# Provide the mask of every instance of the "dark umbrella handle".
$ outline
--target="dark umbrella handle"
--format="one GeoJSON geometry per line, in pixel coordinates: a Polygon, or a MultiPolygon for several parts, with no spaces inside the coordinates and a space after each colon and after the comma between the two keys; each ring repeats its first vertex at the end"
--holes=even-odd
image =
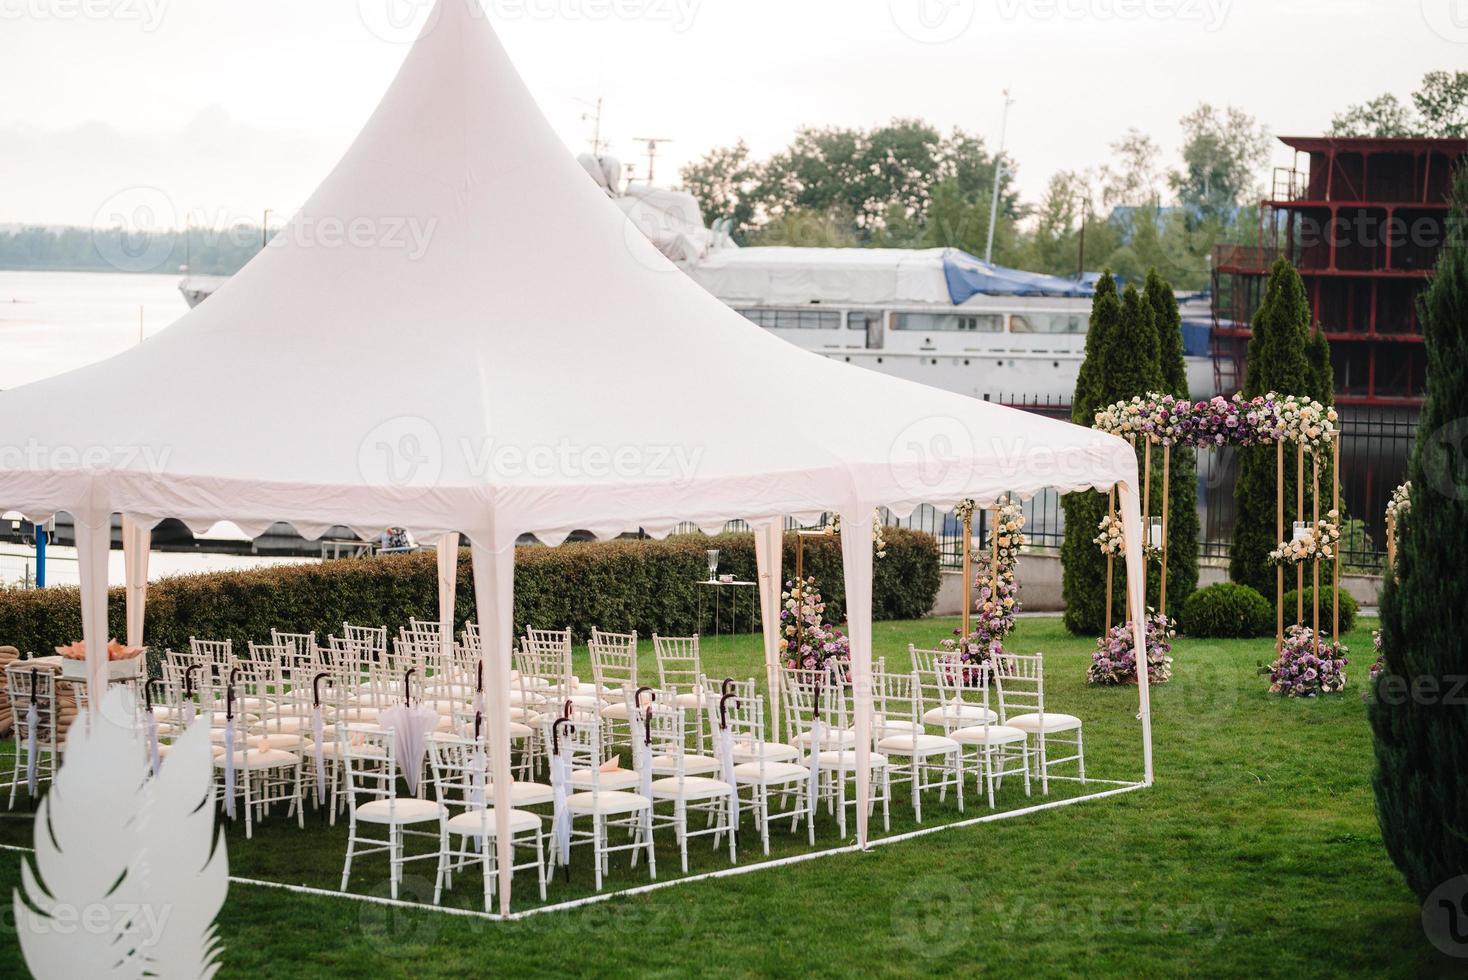
{"type": "Polygon", "coordinates": [[[194,694],[194,674],[200,667],[196,664],[187,667],[184,672],[185,678],[185,699],[192,698],[194,694]]]}
{"type": "Polygon", "coordinates": [[[642,705],[641,697],[645,692],[651,696],[650,701],[655,703],[656,699],[656,692],[650,687],[645,687],[638,688],[634,694],[634,705],[638,707],[642,705]]]}
{"type": "Polygon", "coordinates": [[[31,683],[30,702],[33,707],[38,704],[37,694],[38,680],[38,668],[32,668],[31,675],[31,683]]]}
{"type": "Polygon", "coordinates": [[[481,736],[482,727],[484,718],[482,712],[476,712],[474,728],[474,733],[475,741],[478,742],[481,736]]]}
{"type": "Polygon", "coordinates": [[[411,667],[405,672],[404,681],[404,702],[405,706],[411,707],[411,691],[410,684],[411,678],[416,671],[416,667],[411,667]]]}
{"type": "Polygon", "coordinates": [[[722,682],[721,689],[721,694],[727,697],[732,694],[731,688],[738,683],[732,678],[727,678],[722,682]]]}
{"type": "Polygon", "coordinates": [[[653,715],[653,709],[650,704],[645,711],[644,720],[644,737],[645,745],[652,746],[651,729],[651,723],[653,715]]]}
{"type": "Polygon", "coordinates": [[[329,677],[328,673],[323,672],[317,674],[312,680],[314,706],[318,708],[321,707],[320,685],[321,680],[329,677]]]}
{"type": "Polygon", "coordinates": [[[739,701],[737,696],[733,694],[725,694],[721,699],[719,704],[720,724],[721,731],[728,729],[727,714],[727,703],[732,699],[737,705],[739,701]]]}

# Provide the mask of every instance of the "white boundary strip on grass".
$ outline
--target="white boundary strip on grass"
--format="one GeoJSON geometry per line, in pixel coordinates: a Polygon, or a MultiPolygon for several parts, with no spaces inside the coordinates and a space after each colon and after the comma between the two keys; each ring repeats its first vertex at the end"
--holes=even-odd
{"type": "MultiPolygon", "coordinates": [[[[340,899],[361,903],[493,922],[522,921],[535,916],[578,909],[619,899],[647,894],[691,883],[734,877],[779,867],[796,865],[823,858],[861,852],[860,845],[853,844],[647,884],[504,915],[475,910],[429,905],[396,899],[246,878],[230,877],[230,883],[284,891],[307,896],[340,899]]],[[[1036,804],[1015,810],[984,815],[870,840],[867,849],[914,840],[931,835],[1066,807],[1084,802],[1109,798],[1149,788],[1149,783],[1088,779],[1087,783],[1110,784],[1116,788],[1086,795],[1036,804]]],[[[0,850],[23,853],[34,853],[31,848],[0,844],[0,850]]],[[[1057,781],[1079,781],[1078,777],[1050,777],[1057,781]]]]}

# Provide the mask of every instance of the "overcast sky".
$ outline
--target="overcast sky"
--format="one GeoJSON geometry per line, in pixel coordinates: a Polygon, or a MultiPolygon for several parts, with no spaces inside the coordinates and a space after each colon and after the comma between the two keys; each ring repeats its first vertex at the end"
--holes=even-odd
{"type": "MultiPolygon", "coordinates": [[[[802,124],[868,126],[899,116],[922,117],[944,129],[962,125],[998,143],[1003,88],[1014,94],[1008,141],[1026,199],[1037,199],[1052,171],[1101,165],[1109,144],[1130,125],[1151,133],[1175,163],[1179,117],[1203,100],[1243,107],[1277,134],[1316,134],[1345,106],[1390,90],[1406,98],[1426,69],[1468,67],[1468,0],[484,0],[492,21],[541,106],[570,148],[582,153],[591,137],[589,103],[605,99],[604,134],[623,160],[642,159],[637,137],[670,137],[659,164],[659,183],[672,183],[681,163],[743,137],[759,155],[779,149],[802,124]]],[[[182,214],[219,227],[270,208],[281,218],[301,204],[342,153],[390,81],[429,4],[422,0],[0,0],[0,223],[104,224],[109,201],[135,187],[161,188],[182,214]]]]}

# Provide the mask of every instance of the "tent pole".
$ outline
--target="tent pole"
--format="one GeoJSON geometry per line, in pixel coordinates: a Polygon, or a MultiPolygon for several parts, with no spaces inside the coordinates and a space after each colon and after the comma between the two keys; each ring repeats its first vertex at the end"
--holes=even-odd
{"type": "Polygon", "coordinates": [[[143,647],[145,616],[148,582],[149,554],[151,546],[151,529],[140,527],[125,515],[122,519],[122,531],[125,560],[126,628],[126,644],[133,649],[143,647]]]}
{"type": "MultiPolygon", "coordinates": [[[[1114,595],[1114,553],[1108,553],[1106,557],[1107,569],[1105,623],[1105,631],[1103,635],[1109,637],[1112,628],[1114,595]]],[[[1108,494],[1108,515],[1114,524],[1117,510],[1116,503],[1116,490],[1114,484],[1108,494]]]]}
{"type": "MultiPolygon", "coordinates": [[[[441,634],[441,653],[445,669],[453,662],[453,636],[455,623],[459,553],[461,538],[460,533],[454,532],[440,538],[437,544],[438,604],[438,616],[441,634]]],[[[486,654],[481,649],[481,657],[486,654]]]]}
{"type": "Polygon", "coordinates": [[[487,662],[485,675],[488,716],[488,751],[491,762],[498,870],[500,913],[508,916],[511,906],[513,851],[510,827],[511,803],[511,769],[508,706],[510,683],[510,653],[513,642],[513,594],[514,546],[496,552],[477,542],[472,542],[472,551],[477,615],[481,631],[481,642],[487,662]]]}
{"type": "Polygon", "coordinates": [[[769,727],[771,741],[780,743],[779,663],[781,572],[784,539],[783,521],[778,519],[754,528],[767,688],[767,702],[770,707],[769,727]]]}
{"type": "Polygon", "coordinates": [[[868,810],[871,797],[871,776],[873,684],[872,669],[872,600],[873,548],[870,535],[859,532],[871,519],[872,508],[858,506],[842,514],[845,531],[841,536],[846,594],[846,604],[851,652],[851,666],[855,713],[855,737],[857,840],[860,847],[867,848],[869,840],[869,823],[868,810]]]}
{"type": "Polygon", "coordinates": [[[1145,619],[1147,615],[1146,599],[1150,564],[1145,548],[1149,543],[1150,533],[1152,466],[1151,436],[1143,436],[1144,455],[1142,537],[1144,544],[1142,567],[1142,600],[1136,607],[1138,617],[1145,619]]]}
{"type": "Polygon", "coordinates": [[[82,638],[86,651],[87,697],[90,716],[95,720],[105,696],[108,682],[108,556],[111,540],[110,513],[78,514],[74,513],[82,611],[82,638]]]}
{"type": "MultiPolygon", "coordinates": [[[[1142,591],[1144,559],[1142,544],[1140,504],[1136,488],[1123,483],[1119,485],[1125,539],[1125,557],[1127,573],[1127,592],[1133,604],[1140,605],[1145,601],[1142,591]]],[[[1134,617],[1131,622],[1137,667],[1140,716],[1143,732],[1144,780],[1150,786],[1154,780],[1152,733],[1150,706],[1150,674],[1146,646],[1146,625],[1142,617],[1134,617]]]]}

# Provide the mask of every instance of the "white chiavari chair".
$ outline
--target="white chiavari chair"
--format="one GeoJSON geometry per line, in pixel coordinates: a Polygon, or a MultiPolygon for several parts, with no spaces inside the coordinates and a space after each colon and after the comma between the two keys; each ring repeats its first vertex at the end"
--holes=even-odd
{"type": "Polygon", "coordinates": [[[638,689],[637,636],[635,632],[628,634],[608,633],[594,627],[588,644],[596,694],[604,703],[600,709],[606,735],[613,744],[622,740],[616,738],[617,725],[625,726],[627,733],[626,744],[631,743],[631,728],[626,699],[626,691],[638,689]]]}
{"type": "Polygon", "coordinates": [[[5,670],[7,694],[13,721],[12,735],[15,740],[8,807],[13,809],[17,788],[28,785],[30,767],[35,766],[38,794],[42,783],[49,784],[54,780],[62,750],[59,732],[60,706],[57,691],[57,674],[49,668],[33,666],[23,661],[13,661],[5,670]]]}
{"type": "Polygon", "coordinates": [[[941,649],[924,649],[908,645],[913,669],[918,675],[925,698],[921,720],[925,726],[943,728],[949,720],[955,719],[967,726],[998,722],[998,714],[986,706],[964,699],[964,690],[975,693],[978,688],[968,689],[961,686],[949,690],[957,700],[952,706],[941,701],[935,673],[935,663],[952,663],[962,658],[957,652],[941,649]]]}
{"type": "MultiPolygon", "coordinates": [[[[688,843],[691,837],[713,836],[715,849],[727,833],[730,863],[736,862],[737,831],[730,814],[730,798],[736,791],[736,785],[721,779],[719,760],[712,760],[714,769],[704,769],[701,758],[695,771],[689,771],[685,749],[685,709],[673,703],[652,701],[640,709],[632,720],[633,739],[642,739],[648,748],[662,751],[663,769],[660,773],[651,751],[645,753],[647,763],[653,766],[650,783],[652,798],[655,802],[672,802],[672,814],[651,813],[651,828],[654,834],[661,828],[671,828],[675,831],[683,873],[688,873],[688,843]],[[706,829],[690,830],[689,811],[708,816],[706,829]]],[[[634,752],[634,757],[641,764],[644,753],[634,752]]]]}
{"type": "Polygon", "coordinates": [[[1045,707],[1043,653],[1031,655],[1006,655],[997,661],[993,673],[993,685],[998,696],[1001,724],[1022,731],[1036,743],[1032,754],[1043,793],[1048,795],[1049,770],[1073,761],[1078,764],[1080,783],[1086,782],[1081,719],[1073,715],[1047,711],[1045,707]],[[1050,758],[1049,748],[1056,744],[1073,752],[1060,758],[1050,758]]]}
{"type": "Polygon", "coordinates": [[[733,768],[736,785],[749,791],[749,804],[753,806],[765,856],[769,855],[770,804],[772,796],[779,794],[787,804],[794,805],[780,815],[791,817],[791,833],[795,832],[802,817],[806,819],[809,844],[814,845],[813,805],[808,793],[810,772],[807,766],[798,761],[800,753],[791,746],[778,746],[791,752],[788,756],[755,748],[778,745],[766,741],[763,696],[755,693],[752,679],[746,688],[726,688],[727,694],[712,694],[705,705],[716,744],[722,731],[727,731],[732,742],[733,768]]]}
{"type": "Polygon", "coordinates": [[[651,877],[656,879],[656,857],[652,835],[643,832],[653,807],[652,798],[633,791],[639,787],[640,780],[636,771],[620,770],[605,773],[602,768],[603,740],[600,731],[600,719],[594,710],[577,709],[573,706],[572,718],[551,721],[552,731],[547,741],[551,747],[564,743],[572,769],[571,789],[578,790],[566,796],[566,806],[571,825],[571,845],[592,845],[596,889],[600,892],[604,875],[608,872],[610,854],[631,851],[635,867],[636,857],[645,850],[651,877]],[[614,820],[625,824],[634,831],[631,843],[619,845],[610,844],[609,825],[614,820]],[[577,830],[576,820],[590,818],[590,830],[577,830]]]}
{"type": "Polygon", "coordinates": [[[922,823],[922,798],[925,791],[938,789],[942,800],[951,786],[956,791],[959,811],[963,812],[963,791],[964,771],[961,744],[947,736],[926,733],[920,721],[924,700],[918,673],[893,673],[878,669],[873,676],[878,733],[876,750],[893,760],[893,781],[908,783],[916,820],[922,823]],[[906,761],[906,767],[898,767],[898,761],[906,761]]]}
{"type": "MultiPolygon", "coordinates": [[[[818,764],[826,777],[825,783],[829,801],[836,807],[840,835],[846,837],[846,809],[856,804],[855,793],[848,797],[848,783],[854,783],[857,775],[857,756],[854,723],[856,710],[854,686],[845,676],[845,665],[834,661],[829,666],[829,690],[834,730],[852,735],[850,743],[826,748],[819,752],[818,764]]],[[[869,744],[869,790],[868,813],[874,812],[876,805],[881,803],[884,831],[890,831],[890,759],[877,749],[879,730],[874,721],[869,744]]]]}
{"type": "Polygon", "coordinates": [[[1024,732],[989,719],[991,712],[985,711],[980,722],[972,724],[962,711],[966,701],[963,692],[977,692],[980,706],[988,709],[991,666],[989,662],[965,663],[955,654],[949,654],[949,659],[934,660],[934,676],[939,687],[944,710],[944,727],[946,735],[963,746],[974,750],[975,773],[978,784],[986,791],[990,809],[995,807],[995,786],[1006,774],[1023,776],[1026,797],[1030,795],[1030,776],[1028,738],[1024,732]]]}
{"type": "Polygon", "coordinates": [[[700,638],[696,634],[690,637],[664,637],[654,633],[653,638],[659,689],[670,693],[678,705],[689,710],[693,723],[692,735],[696,740],[696,751],[703,754],[706,750],[706,694],[700,649],[700,638]]]}
{"type": "Polygon", "coordinates": [[[419,860],[439,860],[444,850],[441,803],[425,799],[398,796],[397,790],[400,773],[392,732],[368,727],[339,725],[336,740],[344,766],[349,819],[348,842],[341,883],[343,893],[348,889],[354,858],[386,852],[389,861],[391,898],[397,899],[404,865],[419,860]],[[437,839],[438,847],[430,853],[406,857],[404,843],[407,836],[437,839]],[[436,825],[432,831],[414,830],[426,824],[436,825]]]}
{"type": "MultiPolygon", "coordinates": [[[[475,739],[437,738],[430,741],[431,764],[437,799],[440,805],[441,851],[433,904],[439,904],[443,887],[452,888],[452,875],[477,862],[482,870],[484,911],[490,911],[496,884],[498,861],[498,818],[489,781],[488,755],[475,739]]],[[[542,901],[546,898],[545,836],[541,817],[525,810],[511,809],[509,817],[512,853],[516,850],[532,850],[534,860],[512,865],[511,872],[535,869],[542,901]]]]}

